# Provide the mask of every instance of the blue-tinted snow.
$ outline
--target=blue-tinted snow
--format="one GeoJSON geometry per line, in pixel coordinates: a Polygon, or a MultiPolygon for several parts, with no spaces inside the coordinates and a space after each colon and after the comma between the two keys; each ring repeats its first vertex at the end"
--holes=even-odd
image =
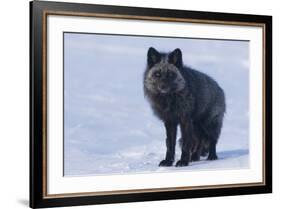
{"type": "MultiPolygon", "coordinates": [[[[247,168],[249,153],[248,142],[249,129],[248,108],[249,84],[249,42],[243,41],[227,41],[217,40],[183,39],[98,35],[65,33],[64,93],[65,97],[64,104],[64,171],[66,176],[81,175],[98,175],[103,174],[166,171],[172,170],[225,169],[247,168]],[[184,63],[215,78],[224,90],[226,95],[227,109],[221,136],[217,147],[219,160],[215,161],[200,161],[183,168],[159,168],[157,163],[165,157],[165,131],[161,122],[153,115],[149,105],[143,95],[142,83],[143,73],[146,63],[146,57],[147,49],[152,46],[161,51],[171,51],[176,48],[180,48],[183,53],[184,63]]],[[[180,155],[179,148],[177,147],[177,160],[180,155]]]]}

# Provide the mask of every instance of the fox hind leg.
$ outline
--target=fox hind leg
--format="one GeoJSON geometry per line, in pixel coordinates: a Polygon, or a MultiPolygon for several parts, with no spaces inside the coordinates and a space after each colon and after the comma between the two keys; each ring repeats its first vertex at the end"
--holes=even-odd
{"type": "Polygon", "coordinates": [[[193,139],[194,137],[192,152],[191,157],[191,161],[200,161],[200,158],[202,150],[203,137],[201,133],[200,132],[200,128],[195,122],[194,127],[194,134],[193,139]]]}
{"type": "Polygon", "coordinates": [[[217,142],[221,132],[222,124],[222,117],[219,116],[215,118],[208,127],[208,132],[209,150],[209,154],[207,160],[214,160],[218,159],[216,149],[217,142]]]}
{"type": "Polygon", "coordinates": [[[208,152],[207,147],[208,144],[206,140],[207,136],[207,135],[205,132],[204,127],[202,127],[202,123],[199,121],[194,123],[194,137],[196,140],[196,145],[198,145],[194,147],[191,158],[192,161],[199,161],[201,156],[206,156],[208,152]]]}

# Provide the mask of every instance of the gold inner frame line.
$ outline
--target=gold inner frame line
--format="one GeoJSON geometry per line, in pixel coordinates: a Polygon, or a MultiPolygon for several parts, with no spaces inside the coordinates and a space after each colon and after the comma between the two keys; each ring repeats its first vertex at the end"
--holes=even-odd
{"type": "Polygon", "coordinates": [[[266,82],[265,75],[265,52],[266,44],[265,37],[266,39],[265,27],[266,27],[264,23],[243,22],[233,21],[222,21],[201,19],[181,18],[154,17],[150,16],[125,15],[115,14],[94,13],[72,12],[43,10],[42,37],[43,42],[42,61],[42,98],[42,123],[43,125],[42,130],[43,152],[43,161],[42,165],[43,169],[43,199],[88,196],[110,195],[123,194],[146,193],[157,192],[180,191],[187,190],[210,189],[230,188],[239,187],[261,186],[265,185],[265,145],[266,147],[265,138],[265,116],[266,112],[265,91],[266,82]],[[262,77],[263,81],[263,90],[262,94],[263,100],[263,113],[262,117],[263,123],[263,128],[262,132],[263,138],[263,151],[262,155],[263,159],[262,164],[262,182],[255,182],[236,184],[211,185],[201,186],[193,186],[173,187],[144,189],[122,190],[95,192],[61,193],[63,194],[48,194],[47,183],[47,15],[73,16],[82,17],[90,17],[109,18],[138,20],[157,21],[180,22],[192,23],[207,24],[233,25],[240,26],[245,26],[262,27],[263,33],[263,58],[262,63],[263,73],[262,77]]]}

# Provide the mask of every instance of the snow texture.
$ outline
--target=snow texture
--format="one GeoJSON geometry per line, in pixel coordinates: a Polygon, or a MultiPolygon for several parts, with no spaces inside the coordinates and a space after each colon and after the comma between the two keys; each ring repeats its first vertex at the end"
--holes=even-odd
{"type": "MultiPolygon", "coordinates": [[[[165,172],[179,170],[192,170],[243,169],[249,167],[249,120],[248,116],[249,108],[249,41],[241,41],[196,39],[127,36],[65,33],[64,38],[64,176],[107,175],[127,173],[154,172],[165,172]],[[159,161],[165,157],[165,130],[163,124],[154,116],[148,103],[143,94],[143,73],[145,68],[147,50],[151,45],[160,51],[171,51],[178,47],[182,50],[184,63],[213,77],[225,91],[227,107],[223,128],[217,147],[219,160],[215,161],[207,161],[203,159],[198,162],[193,162],[187,167],[178,168],[174,167],[158,167],[159,161]]],[[[180,149],[177,145],[176,160],[180,157],[180,149]]]]}

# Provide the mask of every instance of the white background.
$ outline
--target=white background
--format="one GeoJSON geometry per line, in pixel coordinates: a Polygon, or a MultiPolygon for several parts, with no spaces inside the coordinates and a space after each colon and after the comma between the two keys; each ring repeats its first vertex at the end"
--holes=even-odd
{"type": "MultiPolygon", "coordinates": [[[[29,67],[29,16],[28,1],[23,0],[1,1],[0,22],[1,26],[0,39],[0,94],[1,98],[0,109],[0,150],[0,163],[1,167],[0,174],[0,208],[28,208],[29,164],[29,67]]],[[[194,1],[170,0],[143,0],[139,1],[127,0],[117,1],[111,0],[87,1],[83,1],[102,4],[112,4],[149,7],[159,7],[177,9],[195,10],[225,12],[248,13],[273,15],[274,21],[273,27],[274,33],[273,61],[273,77],[274,107],[281,107],[281,99],[278,90],[280,87],[280,70],[281,62],[278,58],[281,53],[281,44],[280,39],[281,35],[280,26],[280,22],[281,16],[280,12],[281,6],[278,5],[278,1],[271,0],[263,1],[245,1],[241,0],[231,1],[215,0],[209,1],[198,0],[194,1]]],[[[279,160],[281,156],[279,149],[281,144],[278,138],[281,135],[279,126],[280,109],[274,108],[273,124],[273,143],[274,189],[274,194],[241,196],[231,197],[222,197],[199,199],[164,201],[97,206],[85,206],[80,208],[119,208],[123,209],[132,208],[198,208],[214,207],[219,208],[278,208],[281,202],[281,189],[280,185],[281,167],[279,160]]]]}

